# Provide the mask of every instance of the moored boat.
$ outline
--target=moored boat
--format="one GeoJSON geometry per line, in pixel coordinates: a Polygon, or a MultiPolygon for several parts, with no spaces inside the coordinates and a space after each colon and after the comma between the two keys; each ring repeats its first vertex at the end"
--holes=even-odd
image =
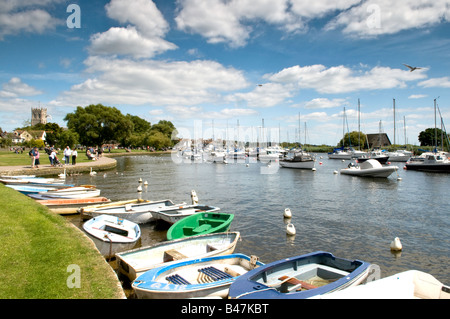
{"type": "Polygon", "coordinates": [[[229,230],[232,221],[234,217],[233,214],[214,212],[207,212],[203,213],[198,213],[184,218],[180,220],[171,226],[167,232],[167,239],[170,240],[178,239],[197,235],[221,232],[225,232],[229,230]]]}
{"type": "Polygon", "coordinates": [[[282,167],[288,168],[309,169],[313,169],[315,166],[315,158],[310,154],[306,152],[304,152],[300,150],[300,151],[291,152],[284,158],[279,160],[279,165],[282,167]]]}
{"type": "Polygon", "coordinates": [[[134,203],[129,203],[108,207],[95,208],[91,210],[84,209],[83,216],[93,217],[106,214],[117,217],[126,219],[136,223],[141,224],[149,222],[155,220],[154,214],[159,210],[164,208],[183,207],[184,203],[175,204],[172,200],[167,199],[165,200],[153,201],[149,201],[134,203]]]}
{"type": "Polygon", "coordinates": [[[229,255],[209,257],[197,259],[192,259],[158,267],[148,271],[137,278],[131,285],[139,299],[151,298],[149,299],[170,299],[215,297],[226,298],[228,294],[228,290],[233,281],[240,276],[250,270],[263,265],[257,258],[248,256],[241,254],[233,254],[229,255]]]}
{"type": "Polygon", "coordinates": [[[56,190],[56,188],[52,187],[37,186],[21,185],[8,184],[4,186],[6,186],[15,190],[23,194],[28,195],[37,194],[50,191],[56,190]]]}
{"type": "Polygon", "coordinates": [[[188,216],[201,212],[216,212],[220,210],[220,208],[213,206],[196,204],[196,205],[177,206],[167,207],[160,209],[152,211],[154,218],[158,220],[164,221],[170,224],[173,224],[182,219],[188,216]]]}
{"type": "Polygon", "coordinates": [[[189,259],[231,254],[234,252],[237,242],[240,237],[240,232],[228,232],[224,233],[216,233],[189,237],[171,241],[166,241],[158,243],[156,245],[138,248],[116,254],[116,258],[119,272],[127,277],[132,281],[145,272],[149,270],[166,264],[189,259]]]}
{"type": "Polygon", "coordinates": [[[325,295],[319,297],[325,299],[359,299],[450,299],[450,287],[442,283],[430,274],[416,270],[408,270],[394,275],[369,282],[363,285],[354,286],[349,288],[325,295]]]}
{"type": "Polygon", "coordinates": [[[52,199],[57,198],[64,199],[89,198],[96,197],[100,196],[101,190],[97,189],[89,189],[83,190],[79,189],[81,190],[65,191],[55,190],[51,190],[46,192],[42,192],[37,194],[30,194],[29,196],[35,199],[52,199]]]}
{"type": "Polygon", "coordinates": [[[80,207],[85,207],[91,205],[97,205],[101,203],[110,203],[111,200],[105,197],[94,197],[92,198],[70,199],[51,199],[37,200],[37,202],[48,207],[52,211],[58,214],[64,215],[73,214],[78,214],[80,207]]]}
{"type": "Polygon", "coordinates": [[[91,238],[102,255],[107,258],[112,258],[118,252],[134,248],[141,235],[141,231],[139,225],[130,221],[107,215],[100,215],[85,222],[82,227],[89,236],[91,238]]]}
{"type": "Polygon", "coordinates": [[[413,170],[431,172],[450,172],[450,162],[448,158],[445,154],[433,153],[430,152],[418,157],[411,157],[408,162],[406,162],[405,166],[407,170],[413,170]]]}
{"type": "Polygon", "coordinates": [[[250,271],[236,279],[229,289],[229,298],[234,299],[279,299],[303,299],[326,294],[370,281],[378,279],[380,275],[379,267],[363,261],[357,260],[352,260],[336,257],[332,254],[327,252],[320,251],[276,261],[250,271]]]}
{"type": "Polygon", "coordinates": [[[390,175],[398,170],[398,166],[382,166],[381,163],[374,159],[369,159],[357,165],[350,163],[347,168],[339,170],[341,174],[356,176],[367,177],[375,177],[386,178],[390,176],[390,175]]]}

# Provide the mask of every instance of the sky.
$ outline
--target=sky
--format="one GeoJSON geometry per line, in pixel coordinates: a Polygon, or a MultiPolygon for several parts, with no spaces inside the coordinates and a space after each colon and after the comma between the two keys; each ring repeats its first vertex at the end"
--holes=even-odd
{"type": "MultiPolygon", "coordinates": [[[[77,106],[100,104],[117,108],[124,114],[136,115],[154,124],[161,120],[171,120],[183,138],[221,138],[253,141],[258,138],[272,142],[286,141],[322,145],[336,145],[346,132],[360,130],[365,134],[387,133],[392,143],[419,145],[418,136],[420,132],[435,125],[434,99],[440,111],[444,125],[450,118],[450,0],[318,0],[314,1],[298,0],[118,0],[106,1],[80,0],[0,0],[0,129],[10,132],[26,125],[31,119],[31,107],[47,107],[50,121],[66,128],[65,115],[75,111],[77,106]],[[411,72],[404,64],[419,68],[411,72]]],[[[442,123],[438,113],[437,126],[442,123]]]]}

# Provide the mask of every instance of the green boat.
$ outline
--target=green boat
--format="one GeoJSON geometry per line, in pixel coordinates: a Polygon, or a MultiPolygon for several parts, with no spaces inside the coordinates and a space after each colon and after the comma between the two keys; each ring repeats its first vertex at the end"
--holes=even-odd
{"type": "Polygon", "coordinates": [[[182,219],[177,222],[170,227],[167,233],[167,240],[173,240],[193,236],[228,231],[234,216],[233,214],[214,212],[200,212],[202,213],[197,213],[182,219]]]}

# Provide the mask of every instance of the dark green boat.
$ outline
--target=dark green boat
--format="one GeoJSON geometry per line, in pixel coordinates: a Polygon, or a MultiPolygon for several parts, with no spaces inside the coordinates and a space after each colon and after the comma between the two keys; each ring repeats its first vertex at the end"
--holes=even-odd
{"type": "Polygon", "coordinates": [[[167,233],[167,239],[170,240],[178,239],[192,236],[201,235],[220,232],[225,232],[229,230],[232,221],[234,217],[233,214],[213,212],[202,212],[184,218],[180,220],[174,224],[170,227],[167,233]]]}

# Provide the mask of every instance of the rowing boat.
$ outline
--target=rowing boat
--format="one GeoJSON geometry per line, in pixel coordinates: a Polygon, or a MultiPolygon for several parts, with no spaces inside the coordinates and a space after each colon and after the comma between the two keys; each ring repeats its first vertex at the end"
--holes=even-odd
{"type": "Polygon", "coordinates": [[[201,258],[222,255],[232,254],[240,237],[240,232],[230,232],[228,233],[218,233],[189,237],[177,240],[160,242],[154,245],[117,253],[116,258],[119,272],[127,277],[131,282],[146,271],[169,263],[173,263],[184,259],[201,258]]]}

